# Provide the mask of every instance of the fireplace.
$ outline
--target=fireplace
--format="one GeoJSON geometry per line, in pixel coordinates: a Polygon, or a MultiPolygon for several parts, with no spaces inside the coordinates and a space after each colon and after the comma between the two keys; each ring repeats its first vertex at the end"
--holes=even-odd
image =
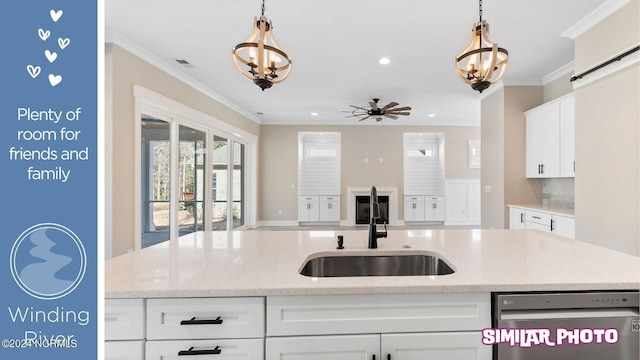
{"type": "MultiPolygon", "coordinates": [[[[370,224],[370,196],[356,196],[355,203],[356,208],[355,211],[355,224],[370,224]]],[[[379,212],[379,218],[375,220],[377,224],[389,223],[389,196],[378,196],[379,212]]]]}
{"type": "MultiPolygon", "coordinates": [[[[342,225],[352,226],[359,225],[368,225],[370,221],[369,217],[369,197],[371,193],[371,187],[347,187],[347,215],[346,222],[343,222],[342,225]],[[357,201],[357,197],[363,197],[367,199],[363,203],[366,205],[366,211],[363,208],[361,217],[366,218],[366,222],[356,222],[356,214],[359,212],[356,205],[357,201]]],[[[385,218],[388,224],[392,226],[403,225],[403,222],[398,220],[398,187],[376,186],[381,215],[385,218]],[[382,203],[386,200],[386,204],[382,203]]]]}

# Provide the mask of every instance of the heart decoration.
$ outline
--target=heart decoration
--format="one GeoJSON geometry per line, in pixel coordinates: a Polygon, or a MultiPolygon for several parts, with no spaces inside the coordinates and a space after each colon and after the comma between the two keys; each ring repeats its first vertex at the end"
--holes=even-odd
{"type": "Polygon", "coordinates": [[[41,40],[45,41],[49,38],[50,34],[51,34],[49,30],[46,30],[46,31],[41,28],[38,29],[38,34],[41,39],[41,40]]]}
{"type": "Polygon", "coordinates": [[[57,58],[57,53],[55,52],[51,52],[50,50],[46,50],[45,53],[45,55],[47,59],[50,63],[53,63],[57,58]]]}
{"type": "Polygon", "coordinates": [[[57,85],[61,82],[62,82],[62,76],[60,75],[49,74],[48,77],[48,79],[52,87],[56,86],[57,85]]]}
{"type": "Polygon", "coordinates": [[[58,10],[56,11],[52,9],[51,11],[50,9],[50,16],[53,21],[56,22],[60,19],[63,14],[63,12],[62,10],[58,10]]]}
{"type": "Polygon", "coordinates": [[[39,66],[28,65],[27,68],[27,70],[30,76],[35,79],[40,73],[41,71],[41,67],[39,66]]]}
{"type": "Polygon", "coordinates": [[[70,43],[70,39],[68,38],[58,38],[58,44],[60,48],[61,49],[65,49],[70,43]]]}

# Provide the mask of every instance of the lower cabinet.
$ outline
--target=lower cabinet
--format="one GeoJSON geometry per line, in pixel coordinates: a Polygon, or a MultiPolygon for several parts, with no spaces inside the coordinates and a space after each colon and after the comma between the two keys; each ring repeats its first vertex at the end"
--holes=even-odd
{"type": "Polygon", "coordinates": [[[298,359],[331,360],[339,359],[344,360],[365,360],[380,359],[380,334],[373,335],[322,336],[310,336],[288,337],[268,338],[266,342],[266,360],[298,359]]]}
{"type": "Polygon", "coordinates": [[[306,359],[329,360],[371,360],[382,359],[405,360],[444,359],[469,360],[492,359],[492,350],[491,346],[482,345],[481,331],[470,332],[428,333],[396,334],[349,335],[343,336],[310,336],[275,338],[267,339],[265,360],[279,360],[283,359],[300,360],[306,359]]]}
{"type": "Polygon", "coordinates": [[[210,359],[263,359],[263,350],[264,348],[263,339],[215,339],[211,340],[189,340],[167,341],[146,341],[146,360],[159,360],[182,359],[186,356],[195,355],[195,358],[210,359]]]}
{"type": "Polygon", "coordinates": [[[144,358],[145,340],[139,340],[135,341],[105,341],[105,360],[143,360],[144,358]]]}
{"type": "Polygon", "coordinates": [[[509,206],[509,229],[525,229],[525,209],[521,208],[513,207],[509,206]]]}
{"type": "Polygon", "coordinates": [[[267,297],[267,334],[265,350],[267,360],[340,359],[360,359],[364,360],[389,359],[416,360],[433,359],[491,360],[493,347],[482,344],[481,329],[490,327],[490,295],[486,293],[462,293],[456,294],[349,295],[323,296],[279,296],[267,297]]]}
{"type": "Polygon", "coordinates": [[[575,239],[575,218],[570,216],[565,216],[554,213],[509,205],[509,229],[534,229],[553,233],[568,238],[575,239]]]}

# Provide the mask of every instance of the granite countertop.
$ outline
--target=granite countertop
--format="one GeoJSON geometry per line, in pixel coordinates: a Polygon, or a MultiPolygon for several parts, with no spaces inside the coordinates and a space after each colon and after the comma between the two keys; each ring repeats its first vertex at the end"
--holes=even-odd
{"type": "Polygon", "coordinates": [[[513,207],[529,209],[538,211],[542,211],[558,215],[565,216],[574,217],[575,213],[574,209],[570,208],[556,207],[547,205],[535,204],[511,204],[507,207],[513,207]]]}
{"type": "Polygon", "coordinates": [[[367,230],[347,230],[343,231],[256,231],[198,232],[141,250],[107,260],[105,264],[105,298],[120,298],[201,297],[404,293],[583,290],[640,289],[640,258],[582,242],[535,230],[390,230],[388,238],[378,239],[378,249],[367,249],[367,230]],[[370,253],[419,253],[424,251],[437,253],[451,264],[456,271],[450,275],[430,276],[316,278],[299,275],[299,271],[306,260],[313,255],[326,254],[344,255],[370,253]],[[344,235],[344,250],[336,250],[336,235],[344,235]]]}

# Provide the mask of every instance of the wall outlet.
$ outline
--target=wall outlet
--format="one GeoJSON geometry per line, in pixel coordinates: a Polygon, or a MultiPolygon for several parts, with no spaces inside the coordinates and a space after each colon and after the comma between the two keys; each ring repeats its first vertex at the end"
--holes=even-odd
{"type": "Polygon", "coordinates": [[[491,191],[491,185],[485,185],[484,188],[484,192],[486,193],[490,193],[491,191]]]}
{"type": "Polygon", "coordinates": [[[292,190],[295,189],[295,185],[293,184],[291,184],[290,187],[292,190]]]}

